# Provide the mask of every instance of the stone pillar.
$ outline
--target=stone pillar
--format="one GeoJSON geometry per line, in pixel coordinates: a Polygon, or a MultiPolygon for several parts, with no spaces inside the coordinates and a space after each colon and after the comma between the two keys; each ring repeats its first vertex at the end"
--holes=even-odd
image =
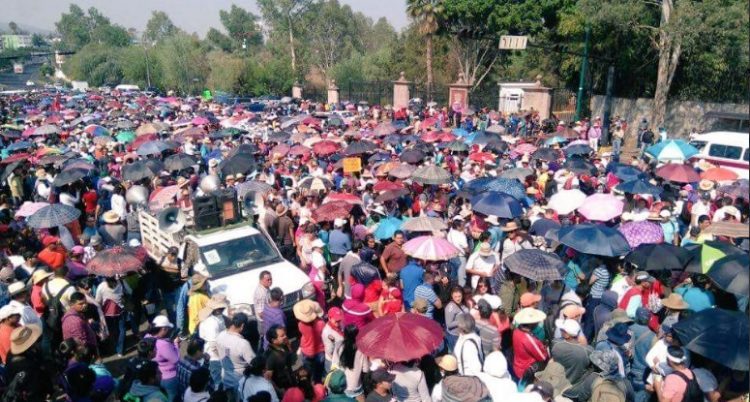
{"type": "Polygon", "coordinates": [[[331,79],[327,89],[327,103],[330,104],[338,104],[339,102],[339,89],[336,85],[334,79],[331,79]]]}
{"type": "Polygon", "coordinates": [[[524,88],[524,95],[522,101],[523,106],[521,107],[525,110],[533,110],[538,111],[541,119],[546,119],[550,117],[552,104],[551,88],[542,86],[541,81],[540,82],[541,76],[536,76],[537,79],[533,86],[524,88]]]}
{"type": "Polygon", "coordinates": [[[302,99],[303,97],[303,88],[301,84],[297,82],[295,82],[292,87],[292,98],[297,99],[302,99]]]}
{"type": "Polygon", "coordinates": [[[461,111],[468,109],[469,105],[469,88],[472,86],[466,82],[465,78],[463,73],[459,73],[459,79],[454,83],[449,85],[449,99],[448,106],[452,108],[460,107],[461,111]]]}
{"type": "Polygon", "coordinates": [[[403,108],[407,108],[409,103],[410,95],[409,86],[412,82],[405,80],[405,73],[402,71],[398,80],[393,81],[393,108],[396,109],[403,108]]]}

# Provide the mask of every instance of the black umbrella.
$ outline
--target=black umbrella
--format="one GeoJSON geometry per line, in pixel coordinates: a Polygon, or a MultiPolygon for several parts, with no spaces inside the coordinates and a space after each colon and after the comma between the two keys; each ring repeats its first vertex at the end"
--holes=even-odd
{"type": "Polygon", "coordinates": [[[485,145],[492,143],[498,143],[503,142],[501,138],[498,135],[486,132],[477,135],[470,141],[472,144],[485,145]]]}
{"type": "Polygon", "coordinates": [[[141,156],[158,155],[162,152],[172,148],[171,146],[165,142],[161,141],[148,141],[139,146],[136,153],[141,156]]]}
{"type": "Polygon", "coordinates": [[[577,174],[597,174],[597,168],[591,163],[581,158],[577,157],[572,157],[563,164],[563,168],[577,174]]]}
{"type": "Polygon", "coordinates": [[[641,179],[637,179],[628,181],[618,184],[615,188],[619,191],[630,194],[650,194],[656,196],[660,195],[663,191],[663,188],[652,184],[641,179]]]}
{"type": "Polygon", "coordinates": [[[621,180],[625,181],[629,181],[646,178],[646,174],[642,171],[630,165],[619,163],[614,162],[607,165],[606,172],[612,172],[615,176],[621,180]]]}
{"type": "Polygon", "coordinates": [[[487,144],[484,148],[485,151],[487,151],[499,153],[503,153],[508,152],[510,147],[509,147],[508,143],[501,140],[499,141],[493,141],[487,144]]]}
{"type": "Polygon", "coordinates": [[[358,141],[350,143],[344,150],[343,154],[348,156],[359,155],[367,153],[374,151],[378,147],[374,143],[367,141],[358,141]]]}
{"type": "Polygon", "coordinates": [[[514,169],[505,170],[500,173],[500,178],[509,179],[515,179],[521,182],[524,182],[526,178],[534,173],[532,169],[526,168],[512,168],[514,169]]]}
{"type": "Polygon", "coordinates": [[[375,280],[380,278],[379,269],[366,262],[361,262],[354,265],[351,269],[351,274],[357,282],[362,284],[366,286],[375,280]]]}
{"type": "Polygon", "coordinates": [[[515,252],[504,260],[504,265],[512,272],[535,281],[550,281],[563,279],[561,274],[565,269],[565,264],[557,255],[537,249],[523,249],[515,252]]]}
{"type": "Polygon", "coordinates": [[[81,169],[67,169],[69,170],[64,170],[57,174],[54,179],[52,184],[56,187],[61,187],[68,184],[78,181],[87,176],[88,171],[81,169]]]}
{"type": "Polygon", "coordinates": [[[690,253],[690,258],[685,271],[692,273],[706,273],[712,267],[713,263],[726,256],[747,254],[743,250],[729,243],[720,241],[707,241],[701,244],[696,244],[685,246],[690,253]]]}
{"type": "Polygon", "coordinates": [[[268,136],[268,140],[272,142],[284,142],[288,141],[291,136],[292,135],[288,133],[283,131],[278,131],[280,132],[275,132],[268,136]]]}
{"type": "Polygon", "coordinates": [[[79,209],[63,204],[56,203],[43,207],[30,216],[27,221],[29,227],[37,229],[46,228],[50,228],[65,225],[77,219],[81,213],[79,209]]]}
{"type": "Polygon", "coordinates": [[[645,243],[640,245],[625,257],[625,261],[630,263],[635,266],[639,270],[653,271],[666,270],[681,270],[685,268],[690,257],[690,253],[686,249],[667,243],[655,244],[645,243]]]}
{"type": "Polygon", "coordinates": [[[441,167],[433,165],[428,165],[416,169],[412,174],[412,180],[418,183],[428,185],[436,185],[449,183],[452,177],[450,173],[441,167]]]}
{"type": "Polygon", "coordinates": [[[391,156],[387,153],[380,152],[374,154],[368,158],[368,163],[373,164],[377,162],[389,161],[391,160],[391,156]]]}
{"type": "Polygon", "coordinates": [[[691,351],[705,357],[733,370],[746,371],[750,370],[750,340],[749,331],[750,323],[746,314],[738,311],[732,311],[716,308],[708,308],[682,319],[673,325],[673,330],[682,345],[691,351]]]}
{"type": "Polygon", "coordinates": [[[718,287],[729,293],[739,296],[747,297],[750,293],[750,256],[747,254],[738,254],[724,257],[715,262],[709,271],[708,275],[718,287]]]}
{"type": "Polygon", "coordinates": [[[590,155],[593,151],[593,149],[587,145],[583,144],[574,144],[570,145],[564,149],[564,153],[568,156],[572,156],[576,155],[585,156],[590,155]]]}
{"type": "Polygon", "coordinates": [[[197,162],[196,158],[190,155],[182,153],[178,153],[165,158],[164,163],[165,169],[169,171],[178,171],[189,168],[198,163],[197,162]]]}
{"type": "Polygon", "coordinates": [[[152,163],[148,163],[144,160],[140,160],[129,164],[125,164],[122,168],[122,179],[134,182],[147,178],[152,178],[160,173],[162,169],[157,169],[158,164],[152,163]]]}
{"type": "Polygon", "coordinates": [[[513,219],[523,214],[523,208],[517,199],[505,193],[494,191],[486,191],[477,195],[471,199],[472,210],[487,215],[492,215],[506,219],[513,219]]]}
{"type": "Polygon", "coordinates": [[[630,252],[630,247],[625,237],[620,232],[615,229],[599,224],[584,223],[580,224],[562,227],[557,234],[557,241],[582,253],[612,257],[617,256],[624,255],[630,252]]]}
{"type": "Polygon", "coordinates": [[[558,150],[550,148],[540,148],[531,154],[531,159],[541,160],[549,162],[558,160],[561,156],[561,154],[558,150]]]}
{"type": "Polygon", "coordinates": [[[239,154],[253,155],[257,153],[258,153],[258,151],[257,147],[253,144],[241,144],[230,153],[230,156],[233,156],[239,154]]]}
{"type": "Polygon", "coordinates": [[[411,149],[405,151],[400,154],[399,159],[403,162],[412,164],[416,164],[422,161],[425,157],[425,153],[421,151],[415,149],[411,149]]]}
{"type": "Polygon", "coordinates": [[[246,154],[237,154],[226,159],[219,163],[218,168],[223,175],[232,175],[240,173],[245,175],[256,169],[256,165],[254,159],[250,156],[246,154]]]}

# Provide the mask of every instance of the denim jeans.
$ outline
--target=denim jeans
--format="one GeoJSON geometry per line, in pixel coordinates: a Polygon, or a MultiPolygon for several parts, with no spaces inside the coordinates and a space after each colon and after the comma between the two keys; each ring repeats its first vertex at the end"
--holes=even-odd
{"type": "Polygon", "coordinates": [[[612,143],[613,147],[612,153],[614,154],[612,155],[618,155],[622,152],[621,151],[622,140],[618,138],[615,138],[612,143]]]}
{"type": "Polygon", "coordinates": [[[162,305],[166,312],[170,322],[174,324],[177,320],[176,313],[177,315],[176,306],[177,302],[177,298],[181,289],[177,288],[171,291],[163,291],[162,296],[162,305]]]}
{"type": "Polygon", "coordinates": [[[321,383],[323,379],[325,368],[325,353],[319,353],[312,356],[304,356],[303,362],[305,367],[306,367],[310,370],[311,378],[314,383],[321,383]]]}
{"type": "Polygon", "coordinates": [[[123,312],[121,315],[112,317],[106,317],[106,324],[109,331],[109,336],[110,338],[108,342],[111,348],[117,355],[123,355],[126,328],[125,325],[127,313],[123,312]]]}
{"type": "Polygon", "coordinates": [[[222,364],[220,360],[209,360],[209,370],[214,386],[218,389],[222,384],[222,364]]]}
{"type": "Polygon", "coordinates": [[[170,402],[174,401],[178,394],[179,388],[179,380],[177,376],[175,376],[166,380],[162,380],[160,385],[167,394],[167,400],[170,402]]]}

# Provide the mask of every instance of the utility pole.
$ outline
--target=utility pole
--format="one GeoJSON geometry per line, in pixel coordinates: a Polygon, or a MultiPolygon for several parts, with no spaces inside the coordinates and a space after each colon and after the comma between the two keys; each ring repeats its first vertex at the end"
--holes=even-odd
{"type": "Polygon", "coordinates": [[[610,143],[611,118],[612,100],[614,80],[615,71],[615,67],[611,64],[608,68],[606,87],[606,93],[604,105],[602,135],[601,140],[603,145],[609,145],[610,143]]]}
{"type": "Polygon", "coordinates": [[[583,58],[582,57],[579,79],[579,85],[578,89],[576,109],[575,118],[576,121],[580,120],[583,110],[584,94],[584,90],[586,82],[586,78],[588,66],[589,50],[589,46],[591,29],[588,24],[585,29],[585,38],[583,58]]]}
{"type": "Polygon", "coordinates": [[[148,54],[147,44],[144,43],[143,45],[146,62],[146,73],[147,85],[147,89],[151,90],[149,89],[153,86],[151,84],[150,69],[150,63],[149,59],[148,54]]]}

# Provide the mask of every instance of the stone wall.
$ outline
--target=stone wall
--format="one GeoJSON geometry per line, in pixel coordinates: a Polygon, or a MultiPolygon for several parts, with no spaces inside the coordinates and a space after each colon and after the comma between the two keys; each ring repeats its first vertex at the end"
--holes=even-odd
{"type": "MultiPolygon", "coordinates": [[[[700,102],[694,101],[672,101],[668,102],[665,127],[670,137],[686,137],[692,128],[697,128],[701,130],[710,130],[714,122],[713,119],[707,119],[703,116],[709,112],[724,112],[750,114],[750,105],[746,104],[700,102]]],[[[611,116],[619,116],[625,119],[631,128],[635,128],[644,116],[650,123],[652,119],[653,99],[643,98],[632,99],[626,98],[613,98],[611,116]]],[[[592,97],[590,105],[593,116],[604,116],[604,96],[596,95],[592,97]]],[[[655,132],[658,127],[651,127],[655,132]]]]}

